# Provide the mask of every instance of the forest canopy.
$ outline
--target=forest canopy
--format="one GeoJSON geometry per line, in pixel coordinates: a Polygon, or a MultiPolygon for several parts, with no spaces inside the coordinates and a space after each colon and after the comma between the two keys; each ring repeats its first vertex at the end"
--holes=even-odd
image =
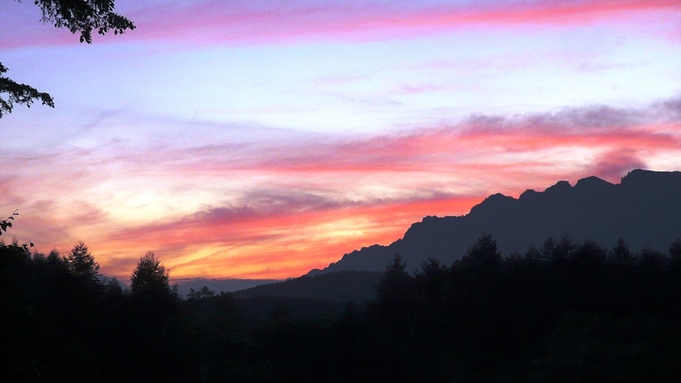
{"type": "Polygon", "coordinates": [[[169,273],[153,253],[144,255],[131,275],[131,289],[98,274],[97,264],[84,243],[77,243],[68,255],[33,253],[18,244],[0,245],[0,280],[7,298],[1,301],[0,334],[12,352],[6,357],[10,367],[0,372],[5,381],[67,380],[72,381],[237,381],[250,382],[297,381],[483,381],[609,381],[616,382],[673,381],[678,379],[677,357],[681,352],[681,331],[677,325],[681,307],[681,239],[673,242],[665,253],[649,249],[631,250],[622,239],[610,250],[590,241],[578,243],[569,238],[547,239],[541,246],[528,248],[525,252],[501,255],[491,234],[483,234],[461,259],[447,266],[432,258],[424,262],[416,272],[409,274],[399,254],[389,263],[376,286],[377,298],[363,303],[331,304],[315,300],[264,296],[239,299],[203,288],[183,299],[168,285],[169,273]]]}

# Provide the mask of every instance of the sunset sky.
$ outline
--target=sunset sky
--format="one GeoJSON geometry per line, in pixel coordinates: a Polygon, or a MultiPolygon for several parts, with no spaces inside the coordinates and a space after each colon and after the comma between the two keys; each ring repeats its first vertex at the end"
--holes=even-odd
{"type": "Polygon", "coordinates": [[[375,243],[387,244],[401,237],[410,225],[427,215],[461,215],[496,191],[516,197],[527,188],[542,190],[561,179],[572,182],[592,174],[615,183],[631,169],[681,170],[681,0],[549,1],[478,1],[238,0],[228,1],[118,0],[116,11],[134,21],[137,28],[122,35],[94,36],[92,45],[80,44],[77,35],[40,22],[41,12],[31,1],[0,2],[0,60],[9,70],[6,76],[52,94],[56,107],[18,105],[0,121],[0,217],[20,211],[13,228],[1,238],[35,242],[36,251],[67,253],[78,240],[88,245],[104,273],[126,281],[141,255],[152,250],[177,278],[292,278],[337,261],[343,254],[375,243]]]}

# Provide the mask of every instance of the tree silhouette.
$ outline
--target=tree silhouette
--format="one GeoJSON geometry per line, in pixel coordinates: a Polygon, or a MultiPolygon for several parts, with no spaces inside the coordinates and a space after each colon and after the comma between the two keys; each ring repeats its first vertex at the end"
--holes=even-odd
{"type": "Polygon", "coordinates": [[[136,268],[131,275],[131,289],[133,293],[146,292],[169,292],[169,273],[153,252],[147,252],[139,261],[136,268]]]}
{"type": "Polygon", "coordinates": [[[92,31],[95,30],[101,35],[106,35],[111,29],[116,35],[135,28],[133,22],[124,17],[113,12],[115,5],[114,0],[36,0],[35,4],[41,8],[43,16],[41,21],[53,23],[55,27],[60,28],[65,27],[73,34],[80,33],[80,42],[92,43],[92,31]]]}
{"type": "Polygon", "coordinates": [[[612,250],[610,254],[611,254],[611,258],[613,263],[620,265],[629,265],[633,263],[634,259],[632,254],[624,240],[620,237],[616,245],[612,250]]]}
{"type": "MultiPolygon", "coordinates": [[[[681,279],[670,258],[655,249],[645,249],[627,266],[616,264],[597,243],[587,240],[575,244],[570,256],[558,262],[538,261],[536,248],[529,257],[509,256],[501,259],[499,268],[489,271],[459,266],[448,268],[435,259],[428,259],[413,276],[405,272],[405,262],[397,255],[386,268],[381,285],[381,300],[339,308],[334,318],[321,305],[300,317],[299,301],[286,298],[253,300],[233,299],[232,294],[216,294],[206,287],[192,293],[192,299],[180,300],[167,288],[167,271],[151,252],[142,257],[134,274],[140,281],[151,281],[164,290],[162,294],[149,293],[136,283],[135,294],[124,294],[114,280],[104,280],[98,288],[73,274],[68,259],[53,251],[48,255],[27,253],[20,244],[0,246],[0,286],[4,295],[0,302],[0,338],[6,351],[0,381],[153,381],[176,382],[225,381],[241,382],[310,381],[358,382],[367,381],[489,382],[493,381],[544,382],[602,381],[606,382],[679,381],[678,357],[681,353],[681,331],[679,327],[681,279]],[[264,313],[260,316],[248,314],[257,310],[264,313]]],[[[471,246],[469,257],[495,256],[493,241],[487,234],[471,246]]],[[[681,250],[681,240],[670,245],[670,255],[681,250]]],[[[319,283],[325,280],[315,277],[306,280],[319,283]]]]}
{"type": "MultiPolygon", "coordinates": [[[[115,7],[115,0],[35,0],[35,4],[42,9],[42,22],[51,23],[58,28],[67,28],[73,34],[80,33],[80,43],[85,42],[89,44],[92,42],[92,33],[95,29],[99,35],[104,35],[110,31],[117,35],[129,30],[135,29],[133,22],[124,17],[113,12],[115,7]]],[[[17,82],[3,75],[9,70],[0,61],[0,119],[5,114],[11,113],[15,103],[24,104],[28,107],[35,101],[39,101],[44,105],[54,107],[53,98],[47,93],[39,91],[35,88],[25,84],[17,82]]]]}
{"type": "MultiPolygon", "coordinates": [[[[14,217],[19,215],[18,211],[14,211],[12,215],[5,219],[0,219],[0,236],[10,228],[12,227],[12,221],[14,221],[14,217]]],[[[26,251],[24,252],[29,253],[29,248],[34,246],[33,242],[28,241],[20,245],[26,251]]],[[[17,239],[15,238],[12,243],[14,245],[19,246],[17,239]]],[[[5,245],[4,240],[0,239],[0,246],[5,245]]],[[[1,99],[0,97],[0,101],[2,101],[1,99]]]]}
{"type": "Polygon", "coordinates": [[[417,280],[422,279],[434,278],[438,279],[444,277],[446,273],[446,268],[437,258],[430,257],[425,261],[423,261],[421,265],[421,269],[415,272],[415,276],[417,280]]]}
{"type": "Polygon", "coordinates": [[[465,256],[461,260],[464,265],[479,270],[492,270],[499,267],[501,260],[501,255],[498,250],[497,244],[490,233],[483,233],[474,245],[470,248],[465,256]]]}
{"type": "Polygon", "coordinates": [[[54,107],[54,102],[52,97],[47,93],[38,91],[37,89],[28,85],[22,83],[18,83],[4,75],[9,70],[0,61],[0,118],[5,114],[11,113],[15,103],[24,104],[28,107],[36,100],[41,101],[43,105],[54,107]],[[7,94],[7,96],[3,98],[2,94],[7,94]]]}
{"type": "Polygon", "coordinates": [[[376,287],[377,292],[380,300],[387,301],[402,301],[411,297],[413,279],[406,271],[406,263],[402,261],[401,255],[396,254],[391,263],[386,266],[386,269],[376,287]]]}
{"type": "MultiPolygon", "coordinates": [[[[0,235],[1,237],[2,233],[7,231],[7,229],[12,227],[12,221],[15,219],[13,218],[19,214],[16,210],[12,215],[5,219],[0,220],[0,235]]],[[[2,66],[0,63],[0,73],[2,73],[1,68],[2,70],[2,66]]]]}
{"type": "Polygon", "coordinates": [[[552,260],[559,261],[567,259],[571,257],[577,247],[573,238],[567,235],[564,235],[559,242],[557,242],[556,246],[552,255],[552,260]]]}
{"type": "Polygon", "coordinates": [[[414,273],[414,281],[417,287],[417,291],[420,297],[428,302],[438,302],[446,296],[445,292],[448,273],[447,268],[436,259],[431,257],[421,264],[421,268],[414,273]]]}
{"type": "Polygon", "coordinates": [[[680,238],[678,239],[677,239],[671,244],[669,248],[669,252],[671,259],[675,262],[681,262],[681,238],[680,238]]]}
{"type": "Polygon", "coordinates": [[[540,252],[542,261],[543,260],[548,260],[552,258],[556,248],[557,248],[557,244],[554,238],[552,237],[548,237],[543,243],[540,252]]]}
{"type": "Polygon", "coordinates": [[[99,265],[95,262],[94,258],[89,251],[88,247],[81,241],[76,244],[66,258],[68,262],[70,271],[74,274],[89,280],[96,281],[99,276],[99,265]]]}
{"type": "Polygon", "coordinates": [[[210,290],[207,286],[203,286],[199,291],[196,291],[192,288],[191,287],[187,297],[188,300],[190,300],[208,298],[215,296],[215,292],[214,290],[210,290]]]}
{"type": "Polygon", "coordinates": [[[139,261],[131,276],[131,293],[125,309],[128,317],[129,336],[135,339],[134,350],[128,350],[130,365],[126,366],[132,373],[126,381],[196,381],[185,376],[190,370],[185,367],[196,359],[187,352],[190,345],[185,344],[186,329],[183,325],[181,303],[176,291],[169,288],[169,272],[153,252],[147,252],[139,261]]]}

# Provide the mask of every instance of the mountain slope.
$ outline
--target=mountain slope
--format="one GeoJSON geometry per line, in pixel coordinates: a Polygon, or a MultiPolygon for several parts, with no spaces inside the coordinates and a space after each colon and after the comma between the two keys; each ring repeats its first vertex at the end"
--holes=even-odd
{"type": "Polygon", "coordinates": [[[260,297],[280,297],[300,299],[308,299],[341,302],[353,301],[359,303],[376,298],[375,286],[379,281],[381,274],[377,272],[343,271],[314,276],[305,276],[271,284],[258,286],[234,292],[232,296],[236,299],[246,299],[260,297]]]}
{"type": "Polygon", "coordinates": [[[468,215],[457,217],[426,217],[420,222],[412,224],[403,237],[388,246],[373,245],[344,255],[342,259],[321,270],[312,270],[309,275],[346,270],[382,271],[396,253],[401,254],[410,270],[417,269],[423,261],[432,256],[447,263],[461,257],[483,232],[491,233],[496,240],[503,255],[515,251],[523,252],[531,246],[539,246],[549,237],[557,238],[567,235],[578,241],[592,239],[604,246],[614,246],[619,237],[623,238],[633,251],[647,247],[664,251],[676,239],[681,237],[681,172],[655,172],[635,169],[622,179],[620,184],[612,184],[596,177],[590,177],[579,180],[573,187],[567,181],[561,181],[542,192],[527,190],[517,199],[499,194],[492,195],[471,209],[468,215]]]}

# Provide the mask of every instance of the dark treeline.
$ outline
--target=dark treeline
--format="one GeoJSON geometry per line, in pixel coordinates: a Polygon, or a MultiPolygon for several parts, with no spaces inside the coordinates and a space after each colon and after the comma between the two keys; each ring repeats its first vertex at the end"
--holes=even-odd
{"type": "Polygon", "coordinates": [[[130,289],[122,289],[117,281],[101,277],[98,265],[84,244],[78,243],[68,255],[31,253],[26,246],[0,245],[0,332],[5,367],[0,372],[1,381],[196,382],[351,382],[399,381],[428,382],[578,382],[679,381],[681,349],[681,239],[673,243],[666,254],[647,249],[632,253],[622,240],[611,250],[589,241],[576,243],[568,238],[546,240],[542,247],[502,257],[491,235],[482,235],[463,258],[448,266],[430,258],[412,275],[397,255],[376,284],[377,299],[362,304],[350,303],[339,309],[339,303],[279,298],[253,298],[236,301],[232,295],[203,288],[182,299],[168,283],[168,272],[151,252],[142,257],[132,274],[130,289]]]}

